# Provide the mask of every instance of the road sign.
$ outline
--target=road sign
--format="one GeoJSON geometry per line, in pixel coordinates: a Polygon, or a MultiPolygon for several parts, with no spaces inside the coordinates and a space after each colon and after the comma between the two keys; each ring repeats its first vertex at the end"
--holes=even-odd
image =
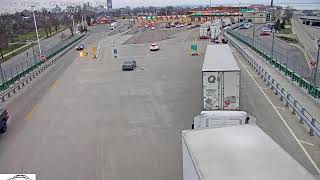
{"type": "Polygon", "coordinates": [[[243,13],[254,13],[255,11],[255,9],[240,9],[240,12],[243,13]]]}

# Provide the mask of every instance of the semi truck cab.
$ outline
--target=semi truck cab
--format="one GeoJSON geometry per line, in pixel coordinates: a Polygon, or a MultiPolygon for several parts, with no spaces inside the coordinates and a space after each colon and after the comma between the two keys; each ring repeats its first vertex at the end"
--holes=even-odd
{"type": "Polygon", "coordinates": [[[7,109],[0,109],[0,134],[2,134],[6,132],[7,130],[7,122],[9,118],[9,114],[7,109]]]}

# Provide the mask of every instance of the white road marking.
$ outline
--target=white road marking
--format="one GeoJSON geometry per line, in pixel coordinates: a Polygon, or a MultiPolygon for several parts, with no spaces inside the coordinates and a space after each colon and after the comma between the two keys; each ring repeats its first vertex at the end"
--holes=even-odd
{"type": "Polygon", "coordinates": [[[285,110],[285,108],[281,107],[274,107],[278,109],[285,110]]]}
{"type": "Polygon", "coordinates": [[[237,58],[240,63],[244,68],[255,83],[257,86],[261,91],[265,97],[271,105],[278,115],[289,131],[294,138],[297,143],[303,151],[311,163],[314,167],[316,169],[317,173],[320,173],[320,170],[316,163],[314,161],[304,147],[301,143],[301,142],[294,133],[292,129],[289,126],[280,113],[274,105],[269,98],[261,88],[257,82],[245,66],[241,61],[241,60],[237,58]]]}
{"type": "Polygon", "coordinates": [[[314,146],[314,144],[312,144],[312,143],[301,140],[299,140],[300,142],[310,146],[314,146]]]}

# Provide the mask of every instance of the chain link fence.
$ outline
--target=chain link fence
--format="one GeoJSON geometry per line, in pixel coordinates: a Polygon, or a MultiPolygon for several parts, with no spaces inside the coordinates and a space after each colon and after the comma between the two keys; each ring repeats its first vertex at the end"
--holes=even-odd
{"type": "Polygon", "coordinates": [[[272,51],[272,46],[264,41],[261,40],[260,37],[255,36],[254,42],[252,36],[244,35],[239,33],[239,32],[234,31],[228,32],[232,33],[235,37],[236,36],[244,42],[245,42],[265,53],[270,55],[276,61],[295,72],[296,73],[303,78],[319,87],[320,83],[320,71],[319,73],[320,68],[318,68],[318,72],[316,74],[317,78],[316,79],[315,76],[315,68],[310,68],[308,62],[304,54],[293,49],[292,48],[285,51],[277,46],[277,43],[280,43],[280,40],[274,39],[274,43],[273,52],[272,51]]]}

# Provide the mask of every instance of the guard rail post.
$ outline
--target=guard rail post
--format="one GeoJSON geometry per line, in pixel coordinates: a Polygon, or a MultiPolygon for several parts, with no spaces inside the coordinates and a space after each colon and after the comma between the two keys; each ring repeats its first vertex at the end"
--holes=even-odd
{"type": "Polygon", "coordinates": [[[281,88],[281,90],[280,101],[283,101],[284,89],[285,88],[281,88]]]}
{"type": "Polygon", "coordinates": [[[290,114],[295,115],[296,114],[295,111],[297,101],[295,100],[294,100],[292,109],[292,113],[290,114]]]}
{"type": "Polygon", "coordinates": [[[289,107],[290,94],[287,94],[287,98],[285,106],[288,107],[289,107]]]}
{"type": "Polygon", "coordinates": [[[275,94],[275,95],[279,95],[278,94],[279,83],[277,83],[276,86],[275,91],[276,89],[275,94]]]}
{"type": "Polygon", "coordinates": [[[300,124],[304,124],[303,117],[304,116],[306,116],[304,114],[305,110],[306,109],[302,107],[301,112],[302,116],[300,118],[300,122],[299,120],[300,124]]]}
{"type": "MultiPolygon", "coordinates": [[[[314,131],[312,127],[310,127],[309,135],[312,136],[314,136],[314,131]]],[[[311,123],[312,126],[315,126],[315,118],[312,118],[311,123]]]]}

